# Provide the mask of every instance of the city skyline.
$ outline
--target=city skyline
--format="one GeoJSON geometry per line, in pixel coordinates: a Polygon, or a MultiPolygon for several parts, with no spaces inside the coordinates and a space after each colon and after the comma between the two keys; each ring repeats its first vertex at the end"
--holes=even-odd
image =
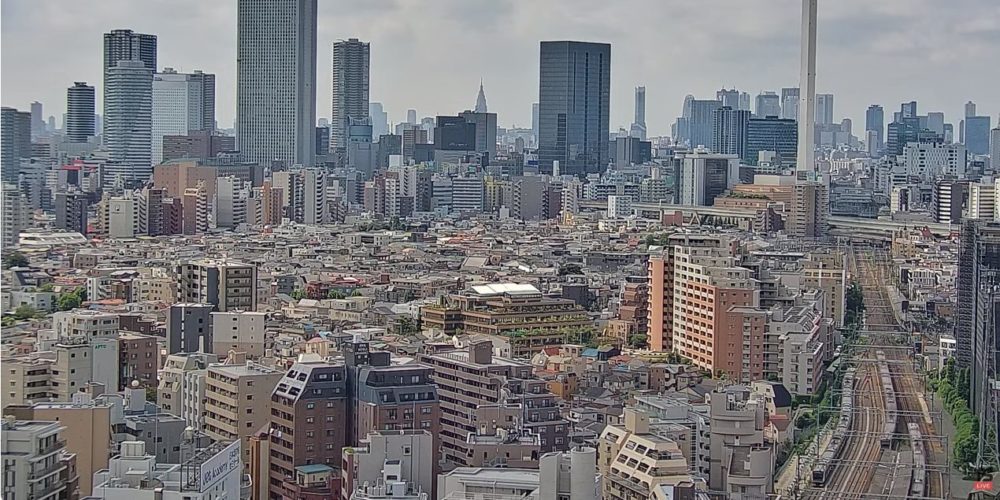
{"type": "MultiPolygon", "coordinates": [[[[633,118],[634,86],[646,86],[649,136],[666,135],[687,94],[710,99],[720,87],[735,87],[752,95],[798,85],[798,1],[781,0],[781,7],[764,11],[751,5],[653,5],[643,2],[612,6],[594,2],[550,2],[538,7],[511,2],[469,5],[444,1],[426,6],[350,1],[324,2],[319,8],[317,59],[317,117],[327,117],[330,107],[330,63],[333,41],[355,37],[371,42],[371,101],[383,103],[393,123],[405,120],[405,109],[415,108],[422,117],[472,109],[480,77],[501,125],[531,126],[530,105],[537,100],[538,41],[569,40],[611,43],[615,55],[611,79],[611,130],[629,126],[633,118]],[[659,22],[622,29],[605,21],[614,9],[640,8],[659,22]],[[721,15],[753,21],[727,27],[714,22],[721,15]],[[400,85],[415,77],[432,85],[400,85]],[[697,67],[697,72],[676,72],[676,68],[697,67]],[[455,36],[472,43],[448,43],[455,36]],[[546,21],[557,17],[563,24],[546,21]]],[[[867,106],[876,102],[890,112],[904,101],[917,100],[922,111],[944,111],[946,121],[958,125],[966,100],[979,104],[979,113],[996,117],[1000,110],[1000,96],[989,92],[986,83],[1000,78],[1000,68],[981,63],[1000,47],[1000,7],[983,0],[967,0],[962,10],[922,0],[916,8],[898,9],[899,0],[872,5],[854,0],[819,5],[817,92],[836,95],[835,117],[862,124],[867,106]],[[963,58],[951,57],[951,46],[963,46],[963,58]],[[978,78],[953,78],[957,74],[975,74],[978,78]]],[[[158,36],[158,65],[189,71],[197,68],[218,74],[218,126],[232,128],[235,109],[236,2],[75,3],[6,1],[3,19],[3,70],[7,75],[33,73],[37,79],[4,78],[4,105],[21,109],[37,99],[59,123],[65,110],[65,88],[78,80],[100,85],[102,34],[113,29],[129,29],[158,36]],[[39,59],[50,59],[60,64],[37,65],[39,59]]]]}

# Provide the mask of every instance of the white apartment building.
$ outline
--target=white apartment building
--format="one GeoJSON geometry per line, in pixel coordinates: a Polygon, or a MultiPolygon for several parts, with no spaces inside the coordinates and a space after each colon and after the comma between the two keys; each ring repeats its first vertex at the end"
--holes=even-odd
{"type": "Polygon", "coordinates": [[[905,171],[909,175],[919,176],[923,180],[930,180],[945,175],[955,176],[961,178],[965,177],[967,162],[967,155],[965,145],[957,143],[909,143],[904,148],[902,159],[905,171]]]}

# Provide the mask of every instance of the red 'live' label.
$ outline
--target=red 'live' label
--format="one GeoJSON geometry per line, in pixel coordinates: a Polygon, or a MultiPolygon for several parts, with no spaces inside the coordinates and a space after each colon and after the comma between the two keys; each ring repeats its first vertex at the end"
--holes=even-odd
{"type": "Polygon", "coordinates": [[[993,481],[978,481],[974,483],[974,491],[991,491],[993,488],[993,481]]]}

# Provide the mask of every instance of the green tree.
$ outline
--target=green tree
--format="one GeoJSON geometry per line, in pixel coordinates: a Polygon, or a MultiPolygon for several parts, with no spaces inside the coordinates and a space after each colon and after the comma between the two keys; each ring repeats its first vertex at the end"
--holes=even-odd
{"type": "Polygon", "coordinates": [[[61,311],[66,311],[80,307],[82,302],[78,294],[74,293],[65,293],[60,295],[57,301],[57,308],[61,311]]]}
{"type": "Polygon", "coordinates": [[[19,320],[24,320],[32,318],[38,313],[31,305],[24,305],[18,306],[14,313],[14,317],[19,320]]]}
{"type": "Polygon", "coordinates": [[[54,290],[54,284],[52,283],[46,283],[37,288],[42,292],[53,292],[54,290]]]}
{"type": "Polygon", "coordinates": [[[301,300],[305,296],[304,292],[300,289],[297,289],[292,292],[291,297],[296,300],[301,300]]]}
{"type": "Polygon", "coordinates": [[[13,267],[25,267],[29,265],[28,259],[22,253],[18,252],[12,252],[2,259],[2,263],[4,269],[9,269],[13,267]]]}
{"type": "Polygon", "coordinates": [[[337,290],[331,290],[328,294],[328,298],[331,299],[343,299],[346,297],[345,296],[341,291],[337,290]]]}
{"type": "Polygon", "coordinates": [[[644,334],[634,334],[629,336],[628,343],[630,347],[635,348],[644,348],[648,346],[648,336],[644,334]]]}
{"type": "Polygon", "coordinates": [[[815,420],[814,416],[810,413],[806,412],[807,413],[803,413],[796,419],[795,424],[799,429],[805,429],[810,427],[815,424],[815,420]]]}

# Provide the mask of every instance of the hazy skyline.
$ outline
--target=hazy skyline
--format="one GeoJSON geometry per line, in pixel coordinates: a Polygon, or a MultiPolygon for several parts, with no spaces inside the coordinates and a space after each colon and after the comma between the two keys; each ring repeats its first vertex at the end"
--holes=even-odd
{"type": "MultiPolygon", "coordinates": [[[[612,43],[611,130],[629,126],[633,115],[633,88],[639,84],[647,88],[646,111],[649,135],[666,135],[688,92],[699,98],[713,98],[717,88],[734,87],[752,94],[798,84],[800,0],[720,0],[715,2],[556,0],[542,2],[442,0],[431,2],[376,0],[319,0],[317,117],[329,118],[332,42],[354,37],[371,43],[371,100],[383,103],[392,123],[404,120],[407,108],[416,108],[419,117],[460,112],[474,106],[480,78],[484,80],[487,99],[501,126],[531,127],[531,105],[538,98],[538,41],[566,39],[612,43]]],[[[959,0],[947,4],[930,0],[820,1],[817,92],[835,94],[835,117],[853,119],[855,135],[863,136],[865,108],[873,102],[885,106],[887,124],[902,101],[918,100],[919,112],[942,111],[957,128],[966,100],[976,101],[979,114],[990,114],[995,124],[1000,110],[1000,63],[1000,3],[990,0],[959,0]]],[[[217,118],[220,128],[232,128],[235,109],[236,0],[78,0],[5,0],[2,5],[2,104],[25,110],[36,99],[61,123],[67,87],[80,80],[99,87],[97,109],[102,109],[101,53],[104,33],[121,27],[158,36],[158,64],[185,72],[198,69],[217,74],[217,118]]]]}

